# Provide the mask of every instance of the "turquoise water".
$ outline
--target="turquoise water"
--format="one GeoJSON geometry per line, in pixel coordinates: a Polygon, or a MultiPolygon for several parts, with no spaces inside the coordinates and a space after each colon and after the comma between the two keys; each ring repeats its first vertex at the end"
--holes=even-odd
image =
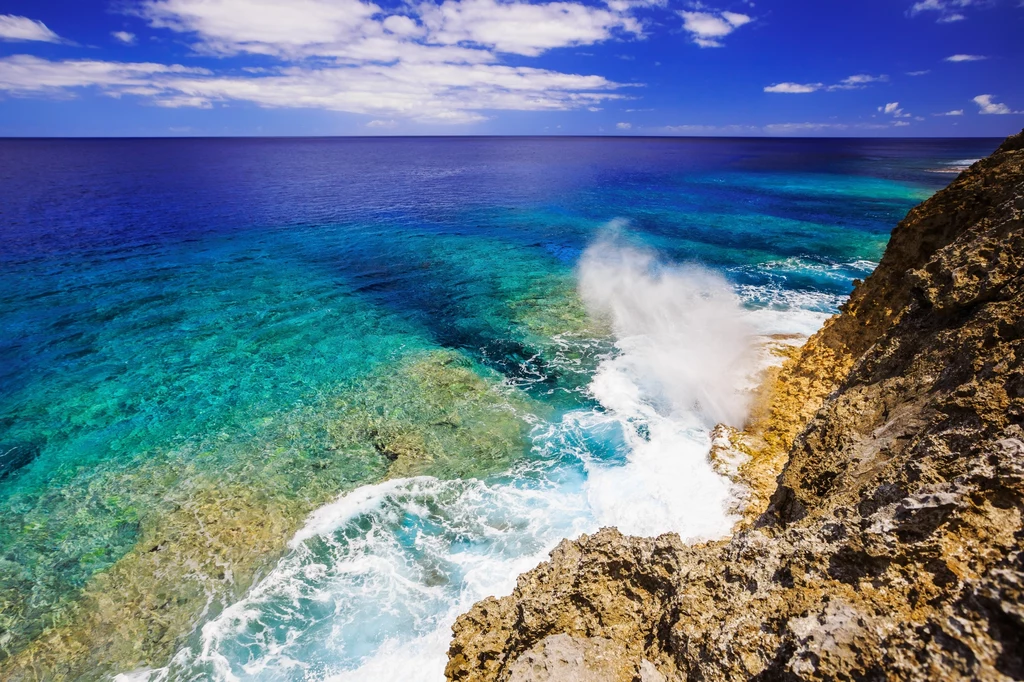
{"type": "Polygon", "coordinates": [[[889,231],[907,210],[950,179],[928,169],[989,152],[988,141],[426,140],[1,141],[0,289],[0,655],[16,657],[47,628],[69,637],[83,629],[81,603],[113,622],[140,623],[130,637],[149,638],[159,593],[176,604],[160,618],[184,634],[140,647],[112,645],[96,656],[112,672],[152,666],[154,679],[439,679],[453,616],[483,596],[509,591],[517,573],[534,565],[559,540],[611,523],[640,534],[673,530],[694,539],[727,533],[735,491],[705,463],[708,426],[742,412],[742,384],[757,335],[812,333],[879,259],[889,231]]]}

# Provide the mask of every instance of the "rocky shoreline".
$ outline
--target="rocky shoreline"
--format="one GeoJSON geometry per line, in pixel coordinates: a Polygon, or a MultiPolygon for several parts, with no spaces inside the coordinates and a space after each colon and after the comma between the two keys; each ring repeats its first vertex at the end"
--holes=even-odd
{"type": "Polygon", "coordinates": [[[719,458],[738,451],[743,462],[736,473],[750,488],[746,519],[730,540],[687,547],[674,534],[653,538],[625,537],[613,528],[558,545],[548,562],[521,576],[512,596],[480,602],[455,623],[446,676],[453,682],[732,680],[1024,680],[1024,203],[1024,135],[1008,138],[993,155],[974,164],[947,188],[916,208],[896,227],[878,270],[857,287],[843,310],[767,379],[765,393],[746,432],[718,433],[719,458]]]}

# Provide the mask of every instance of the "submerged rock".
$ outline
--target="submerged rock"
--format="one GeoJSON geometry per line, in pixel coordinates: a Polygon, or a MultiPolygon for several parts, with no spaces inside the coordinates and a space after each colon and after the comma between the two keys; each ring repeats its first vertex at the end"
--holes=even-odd
{"type": "Polygon", "coordinates": [[[558,546],[547,563],[521,576],[513,596],[482,601],[456,622],[446,675],[451,681],[572,680],[1024,680],[1024,263],[1024,136],[1021,132],[912,212],[897,226],[877,271],[857,286],[847,305],[770,379],[773,390],[743,451],[749,458],[738,467],[754,481],[751,504],[768,508],[728,541],[686,547],[676,535],[631,539],[610,528],[558,546]],[[764,487],[778,473],[777,484],[769,502],[764,487]]]}
{"type": "Polygon", "coordinates": [[[14,474],[34,461],[41,453],[42,447],[35,443],[0,443],[0,480],[14,474]]]}
{"type": "Polygon", "coordinates": [[[113,528],[99,527],[111,538],[116,531],[130,550],[90,577],[82,589],[62,603],[37,598],[39,579],[11,556],[0,556],[0,680],[106,680],[120,672],[164,665],[208,617],[240,599],[257,580],[272,569],[307,515],[342,492],[380,479],[424,474],[444,478],[480,476],[503,468],[526,452],[528,424],[520,417],[536,405],[514,391],[505,389],[496,373],[477,373],[478,367],[460,353],[439,350],[420,354],[361,378],[310,410],[297,410],[269,440],[252,442],[254,456],[239,467],[203,465],[196,460],[218,453],[153,452],[133,471],[98,475],[86,498],[108,500],[107,490],[122,490],[126,511],[113,528]]]}

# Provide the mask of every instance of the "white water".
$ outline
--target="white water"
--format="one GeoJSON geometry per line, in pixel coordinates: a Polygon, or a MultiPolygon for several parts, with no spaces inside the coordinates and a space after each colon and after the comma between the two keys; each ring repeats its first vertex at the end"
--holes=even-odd
{"type": "Polygon", "coordinates": [[[677,267],[661,263],[651,254],[604,240],[590,249],[580,263],[580,292],[594,315],[604,318],[614,331],[617,349],[600,363],[589,389],[602,408],[577,410],[535,428],[533,457],[505,475],[488,481],[421,478],[394,480],[358,489],[315,512],[290,543],[291,552],[248,595],[203,627],[198,645],[181,651],[166,669],[139,674],[138,680],[304,680],[441,682],[454,618],[485,596],[510,594],[517,575],[537,565],[559,541],[609,525],[639,536],[675,532],[689,540],[723,537],[730,531],[733,489],[708,463],[709,429],[717,420],[741,424],[746,409],[744,388],[756,366],[754,334],[812,329],[824,319],[823,312],[777,305],[755,312],[742,309],[740,299],[720,276],[694,267],[677,267]]]}

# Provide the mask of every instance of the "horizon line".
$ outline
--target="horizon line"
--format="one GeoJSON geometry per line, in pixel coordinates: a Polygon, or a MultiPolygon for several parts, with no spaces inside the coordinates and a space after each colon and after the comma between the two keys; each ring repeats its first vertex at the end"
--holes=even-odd
{"type": "Polygon", "coordinates": [[[50,135],[0,136],[0,141],[35,140],[174,140],[279,139],[374,139],[378,140],[391,139],[399,140],[404,139],[599,139],[622,140],[637,139],[660,140],[1002,140],[1008,137],[999,135],[951,136],[864,136],[784,135],[613,135],[591,134],[456,134],[452,135],[432,134],[379,135],[239,135],[127,135],[123,136],[93,135],[66,136],[60,135],[50,135]]]}

